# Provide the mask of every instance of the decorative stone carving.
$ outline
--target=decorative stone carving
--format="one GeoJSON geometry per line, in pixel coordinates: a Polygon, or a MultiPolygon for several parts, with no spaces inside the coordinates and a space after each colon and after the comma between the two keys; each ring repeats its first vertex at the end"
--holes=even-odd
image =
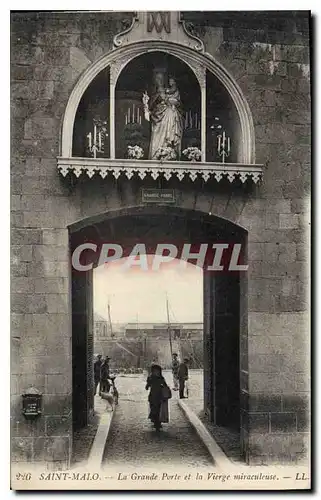
{"type": "Polygon", "coordinates": [[[130,180],[136,173],[142,181],[147,175],[156,180],[161,174],[168,180],[175,176],[181,181],[187,177],[194,182],[200,175],[205,182],[214,177],[217,182],[220,182],[224,176],[231,183],[236,180],[240,180],[243,183],[250,181],[257,183],[261,180],[263,173],[263,165],[247,165],[197,162],[198,163],[178,162],[161,162],[145,160],[140,162],[128,160],[120,160],[84,158],[58,158],[58,169],[62,176],[66,177],[69,173],[73,173],[78,179],[82,173],[86,174],[90,180],[97,172],[103,180],[110,174],[117,180],[123,174],[130,180]]]}
{"type": "Polygon", "coordinates": [[[96,167],[95,167],[90,166],[86,168],[86,172],[89,178],[92,178],[96,171],[96,167]]]}
{"type": "Polygon", "coordinates": [[[128,23],[122,31],[114,37],[113,44],[115,48],[123,47],[136,42],[147,40],[169,41],[183,45],[193,49],[199,52],[204,52],[204,45],[197,32],[191,23],[185,23],[181,18],[180,12],[176,11],[156,11],[152,12],[138,12],[134,13],[131,24],[128,23]]]}

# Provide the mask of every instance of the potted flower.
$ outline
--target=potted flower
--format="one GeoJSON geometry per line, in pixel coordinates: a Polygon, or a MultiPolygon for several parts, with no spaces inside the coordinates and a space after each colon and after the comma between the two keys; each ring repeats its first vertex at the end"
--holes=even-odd
{"type": "Polygon", "coordinates": [[[201,150],[197,147],[189,147],[183,150],[183,154],[189,161],[193,162],[200,161],[202,155],[201,150]]]}
{"type": "Polygon", "coordinates": [[[161,147],[157,150],[155,154],[155,158],[158,160],[165,161],[176,160],[177,158],[177,153],[175,145],[176,144],[172,141],[173,142],[168,142],[166,146],[161,147]]]}
{"type": "Polygon", "coordinates": [[[127,154],[128,152],[128,158],[135,159],[139,159],[143,158],[144,154],[144,152],[143,148],[137,145],[133,146],[130,146],[129,144],[127,154]]]}

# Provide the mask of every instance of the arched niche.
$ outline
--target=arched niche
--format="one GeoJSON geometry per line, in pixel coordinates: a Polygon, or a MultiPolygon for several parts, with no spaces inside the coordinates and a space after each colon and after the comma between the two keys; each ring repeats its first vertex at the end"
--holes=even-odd
{"type": "MultiPolygon", "coordinates": [[[[183,127],[182,150],[189,146],[201,147],[201,89],[200,84],[193,70],[184,62],[180,59],[164,52],[156,51],[141,55],[133,59],[124,67],[119,75],[115,89],[115,158],[127,158],[128,146],[138,145],[144,150],[144,159],[148,159],[151,131],[150,122],[145,119],[142,100],[142,93],[146,91],[150,97],[154,91],[153,76],[156,71],[163,71],[166,88],[168,88],[170,78],[174,78],[180,95],[181,104],[180,108],[183,127]]],[[[184,155],[179,159],[184,160],[184,155]]]]}
{"type": "MultiPolygon", "coordinates": [[[[255,145],[253,121],[249,107],[240,89],[229,73],[216,61],[211,56],[198,53],[189,48],[170,42],[157,42],[150,41],[135,43],[115,50],[103,56],[89,67],[78,81],[69,99],[64,117],[62,130],[61,153],[62,158],[70,158],[74,155],[73,142],[78,126],[75,119],[82,113],[81,109],[86,99],[93,100],[89,93],[95,94],[92,85],[96,85],[101,75],[105,75],[105,94],[102,98],[106,100],[105,113],[108,124],[108,153],[104,152],[104,157],[117,158],[116,151],[116,136],[119,132],[116,125],[117,105],[117,86],[120,86],[127,67],[144,57],[152,58],[158,53],[164,53],[170,58],[176,58],[180,65],[186,65],[186,75],[190,75],[191,81],[196,79],[201,90],[200,105],[201,122],[200,129],[200,140],[202,152],[202,161],[220,161],[215,154],[215,147],[213,141],[217,140],[214,131],[211,138],[211,132],[217,124],[212,120],[219,118],[228,132],[233,142],[233,152],[231,144],[231,156],[225,161],[250,165],[255,163],[255,145]],[[215,92],[219,97],[221,109],[215,103],[215,92]]],[[[85,112],[86,117],[91,115],[85,112]]]]}

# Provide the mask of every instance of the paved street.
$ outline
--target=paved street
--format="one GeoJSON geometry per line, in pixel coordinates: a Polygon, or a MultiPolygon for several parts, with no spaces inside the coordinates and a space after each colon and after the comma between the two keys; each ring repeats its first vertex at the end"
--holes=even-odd
{"type": "MultiPolygon", "coordinates": [[[[173,392],[173,397],[170,401],[170,424],[163,424],[163,430],[157,435],[148,418],[148,406],[147,399],[148,393],[145,389],[146,375],[129,375],[124,377],[118,376],[116,382],[119,393],[119,405],[116,411],[105,449],[104,460],[105,465],[118,465],[126,463],[133,466],[148,466],[156,462],[160,465],[176,464],[186,467],[199,467],[212,465],[212,462],[203,444],[198,438],[188,421],[184,417],[177,403],[178,394],[173,392]]],[[[198,396],[202,383],[201,371],[193,374],[193,383],[191,383],[190,392],[198,396]]],[[[164,376],[171,387],[171,374],[165,371],[164,376]]]]}

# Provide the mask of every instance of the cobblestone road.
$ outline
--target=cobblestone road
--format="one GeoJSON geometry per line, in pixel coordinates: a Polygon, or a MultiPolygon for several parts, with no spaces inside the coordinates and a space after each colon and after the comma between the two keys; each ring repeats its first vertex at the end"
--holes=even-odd
{"type": "MultiPolygon", "coordinates": [[[[145,389],[146,375],[133,375],[124,377],[119,376],[116,380],[118,390],[120,395],[119,402],[108,438],[103,461],[104,466],[125,464],[135,466],[147,467],[156,462],[160,465],[181,465],[185,467],[191,467],[214,466],[206,449],[181,411],[177,402],[177,393],[173,393],[173,397],[170,401],[170,424],[163,424],[163,429],[159,434],[155,432],[148,418],[148,406],[147,399],[148,393],[145,389]]],[[[167,382],[171,385],[171,377],[170,373],[163,372],[167,382]]]]}

